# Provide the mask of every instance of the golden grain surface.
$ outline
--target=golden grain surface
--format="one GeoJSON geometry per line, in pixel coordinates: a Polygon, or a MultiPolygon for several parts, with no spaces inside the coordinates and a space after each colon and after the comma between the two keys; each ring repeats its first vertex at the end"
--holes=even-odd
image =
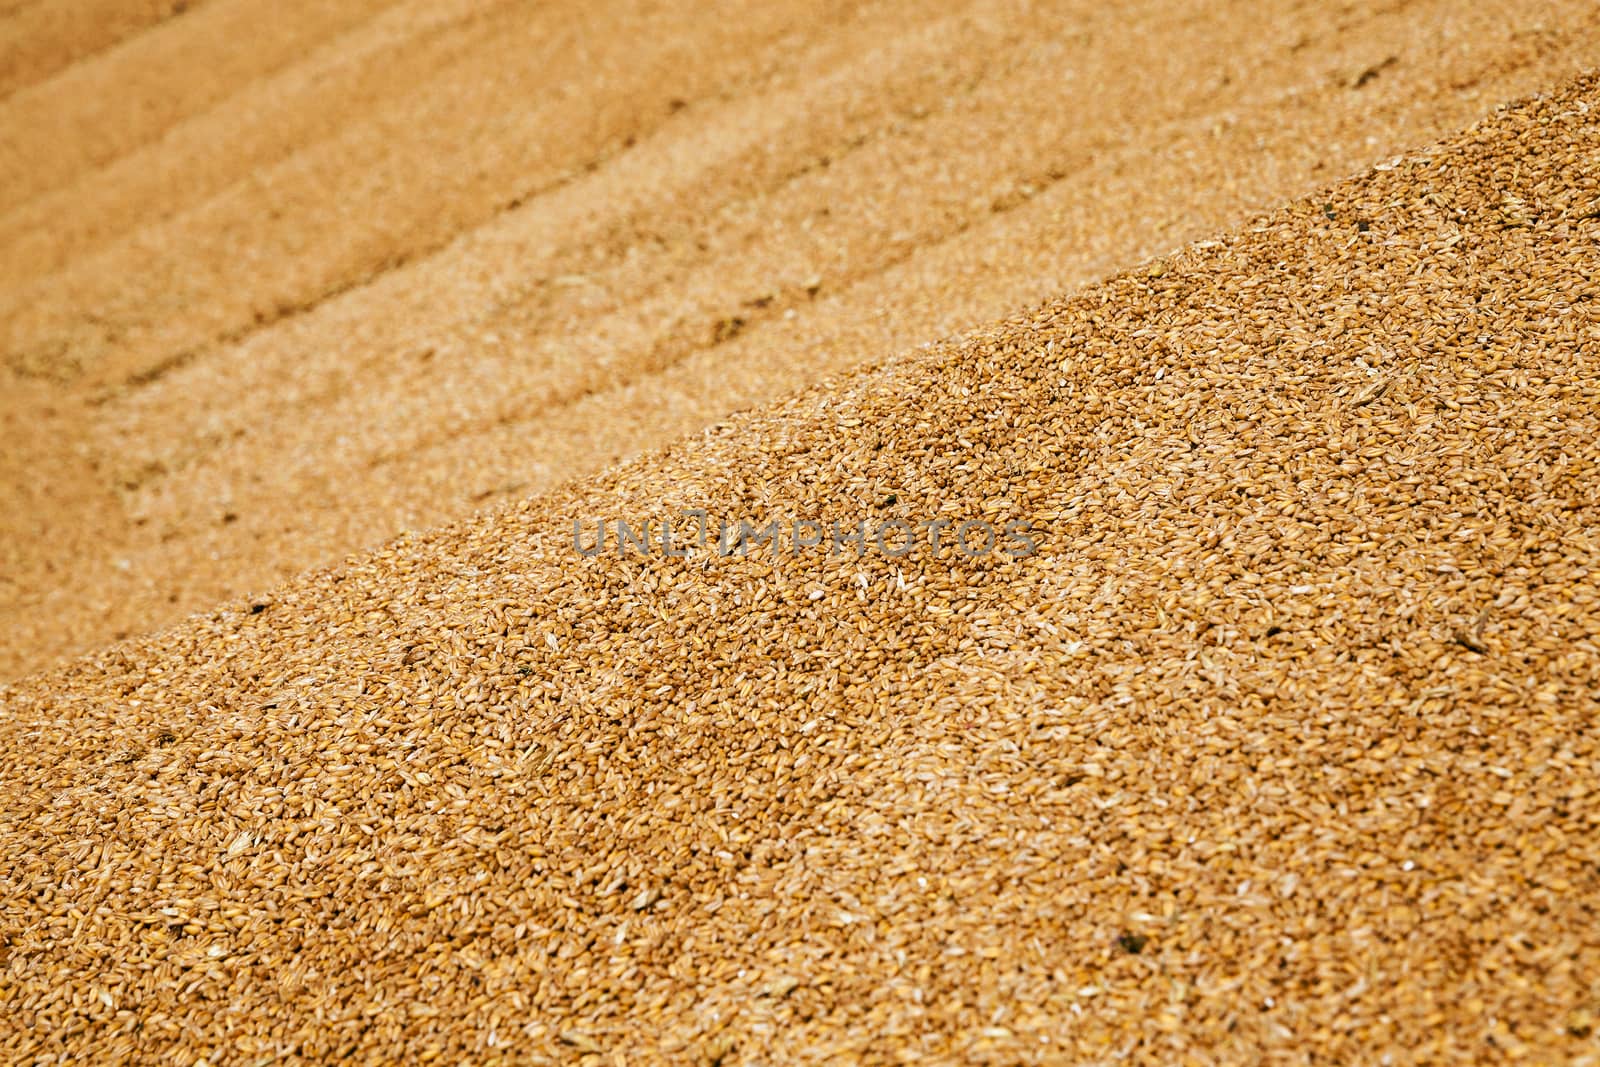
{"type": "Polygon", "coordinates": [[[214,613],[0,690],[0,1050],[14,1062],[1090,1063],[1600,1062],[1600,860],[1596,730],[1600,707],[1600,77],[1586,76],[1230,233],[870,371],[855,372],[572,486],[386,545],[214,613]],[[692,506],[727,519],[1025,518],[1044,530],[1037,556],[933,554],[576,555],[569,540],[574,517],[661,515],[692,506]]]}
{"type": "Polygon", "coordinates": [[[1562,82],[1600,56],[1600,12],[1591,0],[1248,0],[1003,1],[507,0],[39,0],[0,12],[0,677],[15,677],[203,610],[394,537],[557,486],[833,374],[1004,316],[1215,232],[1478,119],[1495,105],[1562,82]]]}

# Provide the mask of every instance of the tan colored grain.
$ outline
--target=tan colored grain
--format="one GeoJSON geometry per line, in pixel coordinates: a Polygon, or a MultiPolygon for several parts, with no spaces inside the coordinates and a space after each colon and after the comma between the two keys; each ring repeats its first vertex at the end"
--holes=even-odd
{"type": "Polygon", "coordinates": [[[1600,78],[1590,75],[1503,111],[1470,130],[1146,267],[757,411],[571,486],[392,542],[223,609],[0,690],[0,1049],[14,1062],[1250,1062],[1595,1062],[1600,946],[1595,722],[1600,711],[1600,320],[1590,297],[1600,223],[1592,215],[1600,78]],[[800,554],[577,557],[569,543],[573,515],[637,518],[700,505],[723,519],[876,517],[891,492],[908,513],[1034,517],[1046,531],[1034,558],[800,554]]]}
{"type": "MultiPolygon", "coordinates": [[[[1013,313],[1195,240],[1474,120],[1495,104],[1559,82],[1594,60],[1600,29],[1588,0],[1315,4],[1140,0],[1134,3],[847,2],[602,4],[339,0],[314,4],[205,0],[170,18],[172,5],[43,0],[0,15],[0,41],[28,62],[6,68],[30,83],[0,100],[0,672],[10,678],[177,620],[396,536],[546,490],[846,370],[1013,313]]],[[[1441,194],[1417,255],[1461,255],[1465,232],[1441,194]]],[[[1495,201],[1496,222],[1533,217],[1524,196],[1495,201]]],[[[1593,211],[1594,193],[1574,189],[1564,211],[1593,211]]]]}

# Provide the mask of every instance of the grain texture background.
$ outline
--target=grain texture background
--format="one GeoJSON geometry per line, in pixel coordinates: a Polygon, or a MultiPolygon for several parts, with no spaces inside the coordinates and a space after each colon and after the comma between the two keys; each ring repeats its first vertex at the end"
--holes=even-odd
{"type": "Polygon", "coordinates": [[[376,549],[0,690],[0,1048],[16,1062],[1110,1062],[1596,1062],[1600,964],[1595,735],[1600,687],[1600,322],[1595,281],[1600,232],[1600,78],[1585,76],[1228,232],[874,368],[850,372],[599,474],[376,549]],[[574,516],[658,514],[693,505],[725,518],[1025,517],[1046,532],[1037,556],[790,554],[577,557],[568,541],[574,516]]]}
{"type": "Polygon", "coordinates": [[[1142,0],[1130,2],[623,3],[341,0],[143,4],[39,0],[0,9],[0,554],[0,676],[17,677],[418,529],[555,486],[836,373],[1001,317],[1197,239],[1476,120],[1497,104],[1569,78],[1600,53],[1600,14],[1588,0],[1345,2],[1142,0]]]}

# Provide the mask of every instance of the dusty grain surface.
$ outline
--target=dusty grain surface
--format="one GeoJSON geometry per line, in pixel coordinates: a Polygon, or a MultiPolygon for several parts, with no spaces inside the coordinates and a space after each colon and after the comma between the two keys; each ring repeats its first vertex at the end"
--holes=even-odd
{"type": "Polygon", "coordinates": [[[1223,236],[873,370],[856,372],[584,481],[380,549],[0,691],[0,1047],[17,1062],[699,1062],[1596,1063],[1600,1004],[1600,810],[1595,797],[1600,677],[1600,289],[1600,78],[1587,76],[1223,236]],[[696,505],[723,519],[1023,518],[1044,531],[1036,556],[912,554],[576,555],[569,540],[574,517],[646,517],[696,505]]]}
{"type": "Polygon", "coordinates": [[[143,4],[41,0],[0,10],[0,190],[0,677],[17,675],[199,611],[391,537],[552,487],[838,372],[1058,296],[1475,120],[1496,104],[1557,83],[1600,55],[1600,14],[1588,0],[1348,2],[1161,0],[1027,4],[977,2],[625,3],[346,0],[143,4]]]}

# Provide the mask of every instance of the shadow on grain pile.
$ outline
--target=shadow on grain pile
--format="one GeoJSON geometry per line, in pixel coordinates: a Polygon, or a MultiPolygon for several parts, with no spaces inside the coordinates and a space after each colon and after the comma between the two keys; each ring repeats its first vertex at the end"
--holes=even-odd
{"type": "Polygon", "coordinates": [[[1104,285],[716,428],[664,454],[307,576],[271,595],[0,691],[1,1043],[9,1060],[164,1058],[657,1062],[1223,1060],[1269,1062],[1593,1057],[1600,936],[1595,794],[1600,443],[1596,292],[1600,78],[1585,77],[1439,145],[1104,285]],[[746,556],[574,553],[573,518],[657,516],[696,506],[723,520],[1026,519],[1042,532],[1035,556],[757,550],[746,556]]]}

